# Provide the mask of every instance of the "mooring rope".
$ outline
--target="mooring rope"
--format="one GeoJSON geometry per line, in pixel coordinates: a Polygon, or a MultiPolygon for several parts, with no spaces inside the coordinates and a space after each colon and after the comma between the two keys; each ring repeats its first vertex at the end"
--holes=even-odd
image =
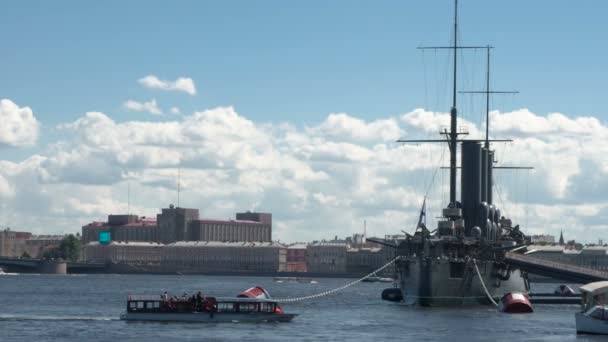
{"type": "Polygon", "coordinates": [[[401,258],[401,256],[397,256],[389,262],[376,270],[359,279],[337,288],[331,290],[316,294],[307,296],[291,298],[274,299],[275,301],[284,303],[301,301],[305,300],[314,299],[332,294],[340,291],[350,287],[372,276],[388,267],[399,259],[401,258]]]}
{"type": "Polygon", "coordinates": [[[481,275],[475,259],[472,259],[476,272],[479,278],[481,284],[486,294],[488,299],[496,306],[498,306],[498,305],[494,300],[487,289],[487,288],[485,284],[481,275]]]}

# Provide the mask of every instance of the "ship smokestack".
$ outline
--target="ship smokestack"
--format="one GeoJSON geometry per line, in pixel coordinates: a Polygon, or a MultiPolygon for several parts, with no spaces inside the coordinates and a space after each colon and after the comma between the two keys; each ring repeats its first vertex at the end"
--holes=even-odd
{"type": "Polygon", "coordinates": [[[465,235],[470,236],[471,229],[478,224],[477,208],[481,200],[481,196],[482,185],[481,181],[482,165],[482,155],[480,143],[473,141],[466,141],[462,143],[461,180],[461,199],[465,224],[465,235]]]}
{"type": "Polygon", "coordinates": [[[493,171],[494,155],[495,151],[488,150],[486,173],[487,171],[487,178],[486,182],[487,186],[487,203],[489,204],[493,204],[493,196],[492,192],[493,184],[493,171]]]}
{"type": "Polygon", "coordinates": [[[486,148],[482,148],[481,153],[481,202],[487,202],[488,200],[488,180],[487,182],[488,176],[488,166],[487,168],[488,162],[488,149],[486,148]]]}

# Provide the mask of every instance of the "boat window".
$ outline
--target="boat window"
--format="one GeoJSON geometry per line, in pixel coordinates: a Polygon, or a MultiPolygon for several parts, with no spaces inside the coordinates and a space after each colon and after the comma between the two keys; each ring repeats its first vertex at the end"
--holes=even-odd
{"type": "Polygon", "coordinates": [[[252,312],[257,311],[257,304],[255,303],[239,303],[239,311],[242,312],[252,312]]]}
{"type": "Polygon", "coordinates": [[[218,307],[218,312],[235,312],[235,304],[233,303],[218,303],[217,309],[218,307]]]}
{"type": "Polygon", "coordinates": [[[599,307],[596,307],[590,315],[590,316],[594,318],[601,319],[603,318],[603,308],[599,307]]]}
{"type": "Polygon", "coordinates": [[[462,278],[464,274],[465,268],[465,263],[463,262],[450,262],[450,278],[462,278]]]}
{"type": "Polygon", "coordinates": [[[146,309],[153,309],[154,305],[154,303],[152,302],[147,302],[145,303],[146,309]]]}
{"type": "Polygon", "coordinates": [[[153,302],[154,304],[154,308],[158,309],[159,307],[160,309],[160,302],[153,302]]]}
{"type": "Polygon", "coordinates": [[[144,307],[144,302],[140,301],[138,301],[137,304],[137,308],[139,309],[143,309],[144,307]]]}
{"type": "Polygon", "coordinates": [[[135,309],[137,306],[137,302],[129,302],[129,308],[131,309],[135,309]]]}
{"type": "Polygon", "coordinates": [[[275,308],[274,305],[275,307],[274,303],[261,303],[260,306],[260,311],[263,312],[274,312],[275,308]]]}

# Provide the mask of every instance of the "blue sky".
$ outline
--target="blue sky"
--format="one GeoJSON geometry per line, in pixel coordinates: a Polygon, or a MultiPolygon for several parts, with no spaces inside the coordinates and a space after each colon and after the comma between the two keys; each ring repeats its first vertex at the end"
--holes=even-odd
{"type": "MultiPolygon", "coordinates": [[[[368,119],[407,111],[424,105],[420,84],[423,80],[421,52],[414,49],[420,45],[449,45],[451,25],[452,0],[424,1],[221,1],[115,1],[93,2],[71,1],[43,2],[21,1],[4,2],[0,14],[0,38],[3,47],[0,56],[0,95],[31,106],[43,124],[50,126],[77,118],[86,111],[96,110],[111,113],[119,120],[133,119],[134,113],[126,113],[120,106],[128,98],[150,97],[136,83],[137,79],[151,73],[169,79],[184,75],[193,78],[201,91],[194,99],[182,94],[157,94],[158,102],[180,104],[186,111],[220,105],[234,105],[249,117],[258,120],[309,122],[322,118],[329,112],[351,112],[368,119]]],[[[592,114],[605,118],[604,81],[608,76],[605,66],[606,47],[601,45],[608,27],[604,15],[608,9],[606,1],[496,1],[460,0],[462,43],[494,45],[493,73],[496,87],[521,91],[514,104],[540,113],[559,111],[573,115],[592,114]]]]}
{"type": "MultiPolygon", "coordinates": [[[[18,137],[0,127],[0,226],[10,225],[40,232],[77,231],[82,224],[127,209],[125,190],[130,179],[136,213],[152,216],[173,197],[177,165],[183,162],[184,202],[202,209],[206,217],[227,217],[238,211],[261,207],[275,213],[277,236],[285,240],[352,234],[366,219],[371,233],[398,232],[405,223],[416,220],[428,176],[440,163],[441,150],[426,146],[404,147],[393,142],[404,134],[434,137],[450,109],[448,55],[444,52],[421,52],[417,46],[451,44],[453,0],[299,1],[254,1],[4,1],[0,6],[0,100],[0,118],[31,132],[18,137]],[[145,88],[138,80],[153,75],[166,82],[188,77],[196,85],[196,94],[145,88]],[[162,116],[128,109],[125,102],[153,103],[166,113],[162,116]],[[180,115],[167,114],[172,106],[180,109],[180,115]],[[26,116],[29,106],[36,120],[26,116]]],[[[497,135],[522,139],[497,154],[514,158],[514,164],[538,166],[530,181],[503,188],[505,200],[518,220],[531,213],[531,233],[558,233],[562,229],[574,229],[591,241],[608,229],[608,202],[599,195],[586,195],[608,185],[606,89],[606,44],[608,1],[500,1],[460,0],[460,42],[469,45],[493,45],[492,83],[495,90],[519,90],[519,95],[493,98],[497,135]]],[[[459,72],[461,90],[477,90],[484,85],[485,52],[466,51],[459,72]]],[[[482,131],[483,97],[459,96],[459,111],[475,133],[482,131]]],[[[432,190],[429,208],[439,210],[445,203],[445,182],[432,190]]]]}

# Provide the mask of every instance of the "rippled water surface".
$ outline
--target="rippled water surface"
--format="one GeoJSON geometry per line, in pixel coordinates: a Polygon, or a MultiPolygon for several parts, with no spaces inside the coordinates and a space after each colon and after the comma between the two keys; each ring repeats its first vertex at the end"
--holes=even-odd
{"type": "MultiPolygon", "coordinates": [[[[140,275],[0,275],[0,341],[244,341],[386,341],[390,340],[409,341],[531,341],[604,341],[604,337],[576,335],[573,315],[579,306],[571,305],[535,305],[535,313],[522,315],[502,314],[490,307],[440,309],[414,308],[380,300],[380,291],[388,285],[379,283],[362,283],[331,296],[309,301],[282,305],[286,312],[300,313],[292,323],[207,323],[128,323],[118,320],[119,314],[125,309],[126,294],[161,294],[165,289],[174,294],[202,290],[207,294],[219,296],[232,296],[251,286],[262,285],[275,297],[298,297],[330,290],[351,281],[346,279],[318,278],[318,284],[276,283],[271,278],[259,277],[140,275]]],[[[550,292],[556,284],[537,284],[532,288],[539,292],[550,292]]]]}

